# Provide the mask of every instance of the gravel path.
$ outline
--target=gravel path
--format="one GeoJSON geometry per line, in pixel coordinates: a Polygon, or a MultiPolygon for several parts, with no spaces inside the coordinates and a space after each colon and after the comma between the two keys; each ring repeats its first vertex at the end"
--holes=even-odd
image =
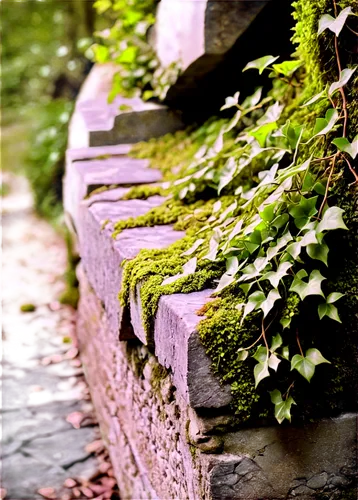
{"type": "Polygon", "coordinates": [[[1,497],[10,500],[31,500],[47,498],[67,500],[74,498],[119,498],[113,491],[115,483],[94,419],[92,407],[73,336],[75,313],[70,307],[61,305],[57,300],[64,287],[62,276],[66,267],[66,251],[63,241],[46,222],[36,217],[32,208],[32,198],[25,178],[5,174],[5,182],[10,185],[10,192],[3,200],[3,236],[2,279],[3,286],[2,403],[2,486],[1,497]],[[27,304],[34,311],[22,312],[21,307],[27,304]]]}

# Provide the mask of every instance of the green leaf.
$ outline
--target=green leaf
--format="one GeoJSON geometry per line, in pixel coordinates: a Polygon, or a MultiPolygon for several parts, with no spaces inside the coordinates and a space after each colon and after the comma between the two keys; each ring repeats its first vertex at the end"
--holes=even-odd
{"type": "Polygon", "coordinates": [[[285,61],[283,62],[278,64],[274,64],[273,67],[274,71],[279,74],[282,74],[287,77],[291,76],[303,65],[303,61],[293,60],[289,61],[285,61]]]}
{"type": "Polygon", "coordinates": [[[247,109],[249,109],[256,106],[260,101],[262,94],[263,87],[260,87],[255,90],[254,94],[253,94],[245,99],[242,104],[242,108],[247,109]]]}
{"type": "Polygon", "coordinates": [[[347,7],[341,11],[337,18],[333,18],[331,15],[326,14],[321,17],[319,21],[319,25],[318,34],[319,35],[328,29],[334,33],[338,38],[341,31],[347,20],[348,16],[353,14],[351,7],[347,7]]]}
{"type": "Polygon", "coordinates": [[[349,142],[347,138],[341,137],[343,138],[337,138],[332,141],[333,144],[336,145],[339,150],[347,153],[354,159],[357,157],[358,153],[358,134],[354,139],[352,143],[349,142]]]}
{"type": "Polygon", "coordinates": [[[327,98],[326,91],[326,89],[315,95],[304,103],[301,107],[305,107],[309,106],[313,104],[319,100],[323,98],[327,98]]]}
{"type": "Polygon", "coordinates": [[[289,290],[296,292],[300,297],[303,301],[307,296],[312,295],[320,295],[324,297],[324,295],[321,289],[321,282],[325,279],[318,270],[313,270],[310,275],[309,280],[307,283],[303,281],[298,272],[296,275],[289,290]]]}
{"type": "Polygon", "coordinates": [[[259,128],[255,129],[248,134],[256,139],[261,147],[264,148],[266,144],[267,139],[270,133],[276,129],[277,129],[277,125],[276,122],[272,122],[261,125],[259,128]]]}
{"type": "Polygon", "coordinates": [[[269,354],[267,348],[261,345],[259,346],[258,346],[256,351],[254,355],[252,357],[257,361],[261,363],[265,363],[268,359],[269,354]]]}
{"type": "Polygon", "coordinates": [[[189,256],[193,254],[202,244],[206,240],[202,239],[198,239],[190,248],[181,254],[181,256],[189,256]]]}
{"type": "Polygon", "coordinates": [[[264,362],[266,363],[258,363],[254,368],[255,388],[257,388],[258,384],[265,378],[270,376],[270,374],[268,368],[268,362],[264,362]]]}
{"type": "Polygon", "coordinates": [[[195,257],[191,259],[184,265],[183,266],[183,272],[178,274],[174,276],[170,276],[162,281],[161,286],[163,286],[174,283],[176,281],[180,278],[187,276],[191,274],[195,273],[196,268],[197,264],[197,258],[195,257]]]}
{"type": "Polygon", "coordinates": [[[332,292],[332,293],[328,295],[326,303],[327,302],[328,304],[332,304],[337,301],[345,295],[346,294],[344,294],[337,292],[332,292]]]}
{"type": "Polygon", "coordinates": [[[311,348],[306,351],[306,359],[308,359],[316,366],[323,363],[331,363],[326,359],[324,358],[319,350],[315,348],[311,348]]]}
{"type": "Polygon", "coordinates": [[[280,403],[275,404],[275,417],[276,419],[280,424],[286,419],[291,422],[291,408],[293,404],[296,404],[292,397],[290,396],[284,401],[278,402],[280,403]]]}
{"type": "Polygon", "coordinates": [[[271,401],[273,404],[277,404],[281,402],[282,402],[282,396],[280,391],[276,389],[275,390],[270,392],[270,395],[271,401]]]}
{"type": "Polygon", "coordinates": [[[225,104],[220,108],[220,111],[233,107],[238,105],[239,95],[240,97],[240,92],[236,92],[234,95],[234,96],[227,97],[225,100],[225,104]]]}
{"type": "Polygon", "coordinates": [[[310,218],[318,212],[316,208],[316,204],[317,202],[318,196],[312,197],[308,199],[302,196],[298,204],[290,206],[288,211],[291,216],[295,219],[295,225],[300,229],[304,227],[310,218]]]}
{"type": "Polygon", "coordinates": [[[269,293],[267,297],[259,306],[262,310],[264,314],[264,317],[266,317],[273,307],[275,302],[281,298],[281,296],[277,289],[272,289],[269,293]]]}
{"type": "Polygon", "coordinates": [[[283,277],[287,275],[288,274],[287,270],[291,268],[293,264],[289,262],[284,262],[279,264],[277,271],[271,271],[263,275],[262,280],[269,280],[271,284],[274,288],[277,288],[279,284],[283,277]]]}
{"type": "Polygon", "coordinates": [[[137,57],[138,47],[130,46],[124,50],[116,60],[116,62],[120,63],[129,64],[133,63],[137,57]]]}
{"type": "Polygon", "coordinates": [[[245,306],[244,313],[241,322],[243,322],[244,318],[254,310],[260,306],[266,299],[265,294],[261,291],[256,291],[248,297],[248,301],[246,305],[245,306]]]}
{"type": "Polygon", "coordinates": [[[231,121],[228,124],[228,125],[223,128],[223,132],[226,133],[230,131],[236,127],[240,120],[242,113],[241,109],[240,111],[239,109],[235,114],[231,121]]]}
{"type": "Polygon", "coordinates": [[[248,70],[251,69],[255,69],[259,70],[259,73],[262,74],[265,69],[273,63],[280,57],[278,55],[277,57],[271,56],[265,56],[248,63],[243,70],[243,72],[248,70]]]}
{"type": "Polygon", "coordinates": [[[331,96],[338,90],[343,87],[347,84],[357,68],[358,67],[355,67],[351,69],[347,68],[342,71],[341,71],[339,80],[331,85],[328,92],[328,95],[331,96]]]}
{"type": "Polygon", "coordinates": [[[272,354],[269,359],[268,362],[268,366],[275,371],[277,371],[278,365],[280,364],[281,360],[274,354],[272,354]]]}
{"type": "Polygon", "coordinates": [[[325,316],[326,316],[340,323],[342,323],[339,316],[337,308],[332,304],[330,304],[326,302],[327,303],[323,303],[318,306],[318,310],[319,318],[321,319],[325,316]]]}
{"type": "Polygon", "coordinates": [[[321,221],[320,222],[317,227],[317,233],[321,233],[324,231],[339,229],[344,229],[348,230],[348,229],[343,220],[342,215],[345,211],[340,208],[335,206],[329,208],[325,211],[321,221]]]}
{"type": "Polygon", "coordinates": [[[220,173],[220,179],[218,187],[218,194],[220,194],[223,189],[232,182],[237,172],[238,167],[236,159],[232,156],[231,156],[226,163],[222,169],[220,173]]]}
{"type": "Polygon", "coordinates": [[[311,379],[315,372],[315,366],[313,362],[309,359],[308,359],[303,356],[298,354],[294,356],[293,357],[291,361],[291,371],[295,369],[296,369],[309,383],[311,379]]]}
{"type": "Polygon", "coordinates": [[[211,261],[215,261],[216,259],[217,254],[219,246],[219,244],[216,238],[214,236],[210,239],[209,246],[209,251],[203,258],[211,261]]]}
{"type": "Polygon", "coordinates": [[[273,203],[269,205],[265,207],[265,208],[260,214],[261,219],[267,222],[271,222],[274,220],[275,216],[275,210],[277,206],[277,203],[273,203]]]}
{"type": "Polygon", "coordinates": [[[303,127],[304,126],[299,126],[295,127],[291,126],[290,121],[288,120],[282,130],[283,135],[286,137],[292,150],[295,150],[302,133],[303,127]]]}
{"type": "Polygon", "coordinates": [[[234,282],[235,282],[235,278],[233,275],[225,273],[226,274],[222,275],[220,279],[217,287],[214,292],[218,292],[225,288],[234,282]]]}
{"type": "Polygon", "coordinates": [[[322,262],[327,266],[328,266],[328,256],[329,250],[328,246],[324,243],[320,243],[322,244],[311,244],[307,246],[307,254],[313,259],[318,260],[322,262]]]}
{"type": "Polygon", "coordinates": [[[284,359],[289,360],[289,348],[288,346],[284,346],[281,351],[281,355],[284,359]]]}
{"type": "Polygon", "coordinates": [[[329,133],[332,130],[339,118],[339,112],[335,109],[329,108],[326,113],[325,118],[320,118],[316,119],[316,122],[314,127],[312,139],[318,136],[325,135],[329,133]]]}
{"type": "Polygon", "coordinates": [[[282,338],[280,334],[276,334],[272,339],[270,351],[273,352],[277,350],[282,344],[282,338]]]}
{"type": "Polygon", "coordinates": [[[286,213],[285,213],[278,216],[273,220],[271,225],[278,230],[282,228],[282,227],[286,225],[289,219],[289,215],[286,213]]]}
{"type": "Polygon", "coordinates": [[[247,350],[243,350],[239,352],[238,357],[238,361],[242,361],[246,360],[249,355],[249,352],[247,350]]]}
{"type": "Polygon", "coordinates": [[[297,260],[301,252],[302,248],[300,241],[296,241],[298,242],[294,242],[287,246],[286,251],[288,254],[292,256],[294,260],[297,260]]]}

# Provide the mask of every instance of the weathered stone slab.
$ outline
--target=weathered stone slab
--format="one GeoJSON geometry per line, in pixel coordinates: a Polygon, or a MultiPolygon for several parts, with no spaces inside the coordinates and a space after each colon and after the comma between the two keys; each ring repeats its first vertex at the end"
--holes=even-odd
{"type": "MultiPolygon", "coordinates": [[[[195,314],[203,305],[209,301],[212,290],[206,290],[187,294],[175,294],[161,297],[153,329],[153,340],[155,352],[160,364],[170,369],[173,375],[173,382],[179,392],[188,404],[194,408],[219,408],[229,405],[231,400],[231,393],[230,386],[222,386],[218,378],[212,372],[210,359],[207,355],[197,333],[197,325],[202,318],[195,314]]],[[[135,335],[146,345],[149,341],[143,327],[140,294],[140,285],[136,291],[136,296],[131,295],[131,304],[130,308],[131,320],[135,335]]]]}
{"type": "Polygon", "coordinates": [[[71,216],[76,226],[78,214],[78,207],[80,202],[95,189],[100,187],[114,185],[128,186],[133,185],[151,183],[161,180],[162,176],[158,170],[148,168],[149,162],[144,160],[118,156],[120,157],[112,157],[108,159],[96,160],[78,161],[68,164],[65,181],[64,198],[65,211],[71,216]]]}
{"type": "Polygon", "coordinates": [[[133,145],[127,144],[120,144],[118,145],[108,146],[86,147],[70,149],[67,149],[66,154],[66,163],[82,160],[96,159],[101,157],[114,156],[120,156],[127,155],[130,151],[133,145]]]}
{"type": "Polygon", "coordinates": [[[162,105],[142,101],[139,97],[129,98],[118,96],[110,104],[108,100],[111,84],[116,69],[115,65],[94,65],[77,100],[76,108],[71,120],[69,132],[69,148],[74,149],[134,143],[163,135],[181,129],[184,125],[179,114],[162,105]]]}
{"type": "MultiPolygon", "coordinates": [[[[122,274],[121,262],[125,259],[133,259],[142,248],[162,248],[174,242],[183,236],[183,232],[174,231],[171,226],[157,226],[153,228],[137,228],[124,230],[115,241],[112,237],[113,225],[112,221],[116,221],[144,214],[152,208],[161,204],[164,198],[156,196],[145,200],[134,200],[111,202],[98,201],[88,208],[86,201],[82,203],[80,209],[78,229],[80,249],[83,264],[87,272],[90,282],[97,294],[104,304],[108,317],[112,333],[122,339],[131,338],[133,335],[131,326],[127,317],[123,317],[123,311],[119,304],[118,295],[121,286],[122,274]],[[103,227],[105,220],[109,222],[103,227]]],[[[104,196],[110,192],[103,192],[104,196]]]]}

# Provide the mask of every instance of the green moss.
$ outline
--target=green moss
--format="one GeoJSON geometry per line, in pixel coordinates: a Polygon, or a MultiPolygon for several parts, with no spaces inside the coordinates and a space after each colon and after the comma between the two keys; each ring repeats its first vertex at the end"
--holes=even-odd
{"type": "Polygon", "coordinates": [[[123,200],[140,199],[147,199],[152,196],[158,195],[160,196],[164,196],[169,193],[165,190],[159,185],[154,185],[146,184],[142,185],[131,187],[128,192],[122,197],[123,200]]]}
{"type": "Polygon", "coordinates": [[[30,304],[24,304],[20,306],[21,313],[22,312],[26,313],[30,312],[34,312],[36,310],[36,306],[34,304],[28,303],[30,304]]]}

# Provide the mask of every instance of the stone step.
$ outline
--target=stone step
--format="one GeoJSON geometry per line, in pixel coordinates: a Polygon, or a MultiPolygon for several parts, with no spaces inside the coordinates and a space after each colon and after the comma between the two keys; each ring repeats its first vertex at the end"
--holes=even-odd
{"type": "Polygon", "coordinates": [[[118,96],[111,102],[107,102],[115,69],[115,65],[107,65],[95,65],[92,70],[78,98],[75,111],[72,117],[69,130],[69,148],[73,149],[134,143],[147,140],[153,137],[159,137],[167,133],[174,132],[185,127],[180,115],[163,105],[143,101],[138,97],[129,98],[118,96]]]}
{"type": "MultiPolygon", "coordinates": [[[[143,329],[139,286],[135,297],[132,293],[129,310],[121,307],[118,296],[122,279],[122,264],[124,260],[133,258],[144,248],[164,248],[183,237],[185,233],[173,230],[172,226],[163,226],[136,228],[123,230],[114,241],[112,235],[114,222],[144,214],[152,208],[160,205],[163,201],[162,197],[154,196],[146,200],[120,200],[127,190],[126,186],[158,181],[162,178],[159,171],[148,168],[149,162],[124,156],[115,156],[105,159],[80,160],[80,155],[78,151],[67,164],[65,187],[65,210],[71,215],[79,240],[79,252],[90,283],[99,298],[104,304],[112,336],[123,340],[137,338],[147,345],[148,340],[153,341],[155,353],[160,363],[172,371],[175,385],[186,402],[195,408],[205,407],[218,408],[227,406],[231,400],[230,387],[221,385],[217,377],[212,373],[210,360],[198,337],[197,326],[201,318],[196,313],[210,298],[211,290],[184,295],[178,294],[161,298],[153,332],[149,340],[143,329]],[[119,185],[114,189],[110,189],[88,196],[97,187],[119,185]]],[[[89,156],[88,150],[83,149],[83,155],[89,156]]],[[[101,154],[106,155],[106,148],[102,148],[101,154]]]]}

